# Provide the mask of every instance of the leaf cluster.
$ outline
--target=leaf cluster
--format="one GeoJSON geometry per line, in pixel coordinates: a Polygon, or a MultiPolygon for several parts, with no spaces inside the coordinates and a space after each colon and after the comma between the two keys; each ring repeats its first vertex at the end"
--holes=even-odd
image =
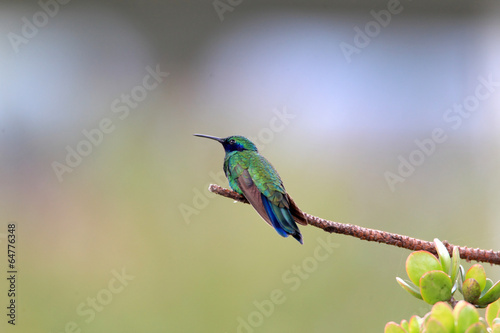
{"type": "Polygon", "coordinates": [[[432,310],[422,318],[414,316],[408,321],[404,320],[399,324],[390,321],[385,328],[385,333],[408,333],[427,332],[460,333],[491,332],[500,333],[500,281],[495,283],[487,277],[483,266],[479,264],[472,265],[466,272],[461,264],[458,248],[454,248],[451,256],[446,248],[440,240],[435,239],[434,243],[436,247],[438,258],[428,251],[417,251],[410,254],[406,262],[406,271],[410,281],[397,277],[396,280],[402,288],[415,297],[433,305],[432,310]],[[486,314],[486,319],[480,318],[477,308],[487,307],[486,314]],[[453,298],[457,291],[463,296],[463,300],[458,302],[453,298]]]}

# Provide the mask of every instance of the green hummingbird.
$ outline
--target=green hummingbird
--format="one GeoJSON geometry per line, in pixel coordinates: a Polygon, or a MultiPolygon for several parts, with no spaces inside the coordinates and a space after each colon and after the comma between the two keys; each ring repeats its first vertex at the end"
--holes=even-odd
{"type": "Polygon", "coordinates": [[[248,139],[242,136],[231,136],[223,138],[200,134],[193,134],[196,136],[211,139],[220,142],[223,146],[225,153],[223,168],[231,188],[236,192],[244,196],[253,207],[266,222],[273,227],[282,236],[287,238],[290,234],[298,241],[303,244],[302,236],[296,224],[307,225],[306,220],[302,212],[285,190],[283,183],[279,175],[275,169],[267,159],[260,155],[255,144],[248,139]]]}

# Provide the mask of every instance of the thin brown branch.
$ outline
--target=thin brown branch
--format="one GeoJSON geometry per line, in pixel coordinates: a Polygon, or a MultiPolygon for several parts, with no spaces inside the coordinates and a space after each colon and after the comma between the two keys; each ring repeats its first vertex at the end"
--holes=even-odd
{"type": "MultiPolygon", "coordinates": [[[[382,243],[408,249],[413,251],[420,250],[424,250],[436,254],[434,243],[406,236],[378,230],[366,228],[354,225],[335,222],[327,220],[305,213],[303,213],[307,220],[308,224],[322,229],[327,232],[348,235],[358,238],[362,240],[371,241],[382,243]]],[[[461,259],[472,260],[480,262],[486,262],[492,264],[500,265],[500,252],[496,252],[492,250],[486,250],[475,248],[470,248],[462,246],[458,246],[461,259]]],[[[208,189],[214,193],[244,203],[249,203],[243,196],[231,190],[223,188],[215,184],[211,184],[208,189]]],[[[443,241],[451,256],[454,246],[446,241],[443,241]]]]}

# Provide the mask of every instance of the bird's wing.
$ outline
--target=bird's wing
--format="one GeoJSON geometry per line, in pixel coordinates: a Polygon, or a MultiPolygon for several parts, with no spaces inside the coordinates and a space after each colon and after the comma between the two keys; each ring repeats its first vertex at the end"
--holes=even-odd
{"type": "Polygon", "coordinates": [[[249,202],[264,220],[278,232],[281,236],[286,237],[290,234],[302,244],[302,237],[297,227],[296,223],[305,224],[302,213],[288,195],[277,172],[267,160],[260,155],[246,154],[243,153],[238,155],[239,161],[230,160],[225,166],[226,172],[229,173],[234,184],[230,183],[232,188],[244,195],[249,202]]]}
{"type": "Polygon", "coordinates": [[[288,205],[286,201],[285,196],[280,193],[273,193],[274,199],[272,202],[264,193],[261,192],[252,179],[248,170],[244,170],[237,179],[238,186],[242,190],[243,194],[254,208],[264,220],[278,232],[281,236],[286,237],[290,234],[301,243],[303,243],[301,234],[296,225],[293,217],[288,207],[284,206],[285,202],[288,205]],[[274,204],[273,201],[276,201],[276,197],[282,197],[279,201],[279,205],[274,204]]]}
{"type": "MultiPolygon", "coordinates": [[[[247,199],[265,221],[273,227],[281,236],[285,237],[291,235],[302,243],[302,237],[298,229],[292,213],[289,198],[278,174],[269,162],[259,155],[248,156],[250,160],[247,169],[235,168],[235,174],[239,175],[236,179],[239,188],[247,199]]],[[[296,208],[296,204],[292,207],[296,208]]]]}
{"type": "Polygon", "coordinates": [[[257,187],[253,181],[247,169],[242,170],[240,176],[236,180],[240,190],[242,191],[244,196],[259,214],[268,224],[272,226],[272,224],[267,213],[264,205],[262,199],[262,194],[257,187]]]}
{"type": "Polygon", "coordinates": [[[274,167],[262,156],[258,155],[255,158],[253,165],[254,167],[249,170],[252,178],[256,179],[257,186],[262,194],[263,194],[277,207],[289,209],[296,223],[303,225],[308,225],[307,220],[301,210],[286,191],[282,182],[282,181],[274,167]]]}

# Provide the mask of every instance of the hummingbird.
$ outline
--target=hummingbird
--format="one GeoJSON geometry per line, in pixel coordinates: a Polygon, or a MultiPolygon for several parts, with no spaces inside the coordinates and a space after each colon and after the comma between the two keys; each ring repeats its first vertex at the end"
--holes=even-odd
{"type": "Polygon", "coordinates": [[[259,154],[257,147],[248,139],[239,135],[222,138],[201,134],[193,134],[196,136],[211,139],[221,143],[225,151],[225,156],[223,166],[224,171],[230,186],[234,191],[244,196],[247,200],[264,220],[277,231],[279,235],[286,237],[290,235],[303,245],[302,236],[296,224],[307,225],[306,218],[286,191],[280,176],[269,161],[259,154]]]}

